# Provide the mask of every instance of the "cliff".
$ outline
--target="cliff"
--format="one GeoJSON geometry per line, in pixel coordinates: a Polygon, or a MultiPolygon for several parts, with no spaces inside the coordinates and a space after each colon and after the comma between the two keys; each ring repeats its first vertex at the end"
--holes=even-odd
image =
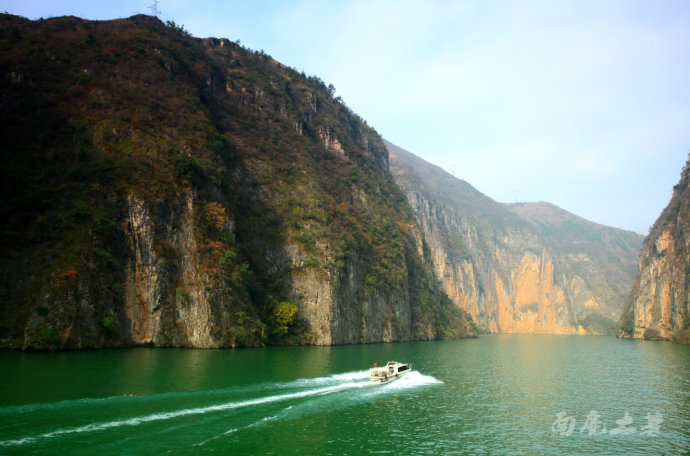
{"type": "Polygon", "coordinates": [[[13,348],[52,349],[139,345],[205,347],[256,346],[266,344],[336,344],[476,336],[471,318],[454,306],[434,279],[431,263],[421,247],[426,242],[409,205],[390,174],[388,153],[380,136],[352,111],[318,78],[305,76],[262,53],[253,52],[225,39],[191,37],[182,27],[147,16],[96,22],[67,17],[36,21],[0,14],[0,134],[3,138],[0,222],[0,346],[13,348]]]}
{"type": "Polygon", "coordinates": [[[592,223],[547,203],[500,204],[482,194],[467,183],[454,177],[393,144],[387,143],[390,152],[391,168],[397,182],[408,198],[423,231],[436,273],[445,291],[457,306],[470,313],[479,326],[489,332],[504,333],[576,334],[613,334],[636,271],[636,257],[642,242],[641,235],[592,223]]]}
{"type": "Polygon", "coordinates": [[[682,171],[679,183],[674,188],[671,200],[650,230],[639,256],[639,272],[631,292],[625,312],[621,319],[618,336],[625,338],[642,338],[656,340],[672,339],[682,343],[690,343],[690,297],[688,293],[690,286],[690,190],[690,158],[682,171]]]}

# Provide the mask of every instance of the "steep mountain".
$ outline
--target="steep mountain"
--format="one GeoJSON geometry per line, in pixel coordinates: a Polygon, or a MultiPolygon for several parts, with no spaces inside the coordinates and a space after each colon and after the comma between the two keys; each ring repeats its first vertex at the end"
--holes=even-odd
{"type": "Polygon", "coordinates": [[[13,348],[50,349],[140,345],[208,347],[251,346],[266,344],[333,344],[476,336],[472,320],[442,293],[422,248],[425,242],[411,209],[389,172],[388,152],[380,136],[333,94],[333,87],[225,39],[194,39],[182,27],[147,16],[98,22],[66,17],[35,21],[5,14],[0,16],[0,134],[2,141],[0,228],[0,345],[13,348]]]}
{"type": "Polygon", "coordinates": [[[639,259],[639,271],[621,321],[618,336],[627,338],[670,339],[683,343],[690,343],[690,260],[690,156],[682,171],[679,183],[674,187],[671,200],[654,224],[645,240],[639,259]]]}
{"type": "Polygon", "coordinates": [[[386,143],[390,153],[391,170],[398,184],[406,195],[423,230],[429,254],[445,291],[456,305],[470,313],[479,326],[490,332],[507,333],[580,334],[613,334],[636,271],[636,257],[642,242],[642,237],[634,233],[592,223],[547,203],[500,204],[485,196],[468,184],[391,143],[386,143]]]}

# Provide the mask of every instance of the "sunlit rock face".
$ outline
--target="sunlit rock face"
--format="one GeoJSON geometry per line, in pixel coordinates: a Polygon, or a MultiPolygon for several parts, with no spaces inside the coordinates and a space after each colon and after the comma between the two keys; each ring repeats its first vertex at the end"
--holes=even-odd
{"type": "Polygon", "coordinates": [[[687,344],[689,338],[687,317],[690,313],[690,299],[688,293],[690,282],[690,191],[687,186],[690,179],[690,160],[682,171],[680,181],[674,188],[674,193],[669,203],[651,229],[639,257],[639,273],[633,288],[626,311],[622,317],[618,335],[624,337],[655,339],[673,339],[687,344]]]}
{"type": "Polygon", "coordinates": [[[497,203],[479,192],[467,183],[387,142],[390,153],[391,171],[410,202],[424,235],[437,277],[446,293],[457,306],[469,312],[481,328],[496,333],[575,334],[613,334],[636,271],[636,258],[643,238],[637,234],[588,222],[547,203],[523,203],[511,205],[497,203]]]}

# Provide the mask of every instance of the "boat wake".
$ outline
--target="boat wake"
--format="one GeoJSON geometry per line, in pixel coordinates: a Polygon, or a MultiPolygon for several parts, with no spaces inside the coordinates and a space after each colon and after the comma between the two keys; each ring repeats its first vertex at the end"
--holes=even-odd
{"type": "MultiPolygon", "coordinates": [[[[276,403],[290,402],[290,406],[283,408],[278,414],[272,413],[243,428],[266,424],[281,417],[290,416],[315,407],[311,404],[307,407],[299,407],[306,400],[315,400],[319,397],[345,394],[361,391],[367,393],[356,396],[360,400],[440,382],[432,377],[413,371],[399,379],[384,385],[373,383],[368,380],[369,370],[365,370],[307,379],[300,379],[289,382],[265,384],[258,388],[231,388],[193,393],[174,393],[145,396],[120,396],[103,399],[68,401],[41,406],[14,407],[0,408],[0,416],[11,421],[12,416],[40,414],[43,421],[50,425],[50,415],[54,415],[55,423],[61,422],[61,416],[66,408],[73,412],[76,407],[84,409],[76,415],[83,417],[104,416],[95,410],[110,404],[112,409],[125,410],[139,409],[150,410],[158,408],[157,412],[48,430],[39,434],[14,438],[1,434],[0,447],[13,447],[33,444],[43,440],[80,434],[101,432],[124,427],[133,427],[183,418],[226,413],[230,411],[249,410],[276,403]],[[184,403],[197,402],[197,406],[166,410],[176,400],[184,403]],[[265,393],[257,397],[246,399],[247,394],[265,393]],[[217,401],[222,397],[232,397],[234,400],[217,401]]],[[[203,445],[207,442],[235,432],[239,429],[234,427],[199,444],[203,445]]]]}
{"type": "Polygon", "coordinates": [[[426,385],[440,384],[444,383],[431,376],[423,374],[414,370],[404,375],[399,379],[384,385],[387,390],[393,390],[398,389],[400,390],[414,388],[426,385]]]}

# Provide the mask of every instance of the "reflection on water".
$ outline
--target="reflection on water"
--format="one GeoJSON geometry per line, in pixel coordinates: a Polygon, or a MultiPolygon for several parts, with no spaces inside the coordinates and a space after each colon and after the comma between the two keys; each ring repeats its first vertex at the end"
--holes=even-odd
{"type": "Polygon", "coordinates": [[[690,433],[686,424],[690,414],[690,347],[654,342],[619,340],[609,337],[502,335],[471,340],[326,347],[283,347],[243,350],[138,349],[36,354],[0,352],[5,372],[0,381],[0,454],[36,453],[107,454],[194,454],[210,452],[241,454],[327,454],[398,453],[402,447],[405,454],[683,454],[690,446],[690,433]],[[392,360],[413,362],[415,371],[389,384],[379,385],[368,381],[368,366],[392,360]]]}

